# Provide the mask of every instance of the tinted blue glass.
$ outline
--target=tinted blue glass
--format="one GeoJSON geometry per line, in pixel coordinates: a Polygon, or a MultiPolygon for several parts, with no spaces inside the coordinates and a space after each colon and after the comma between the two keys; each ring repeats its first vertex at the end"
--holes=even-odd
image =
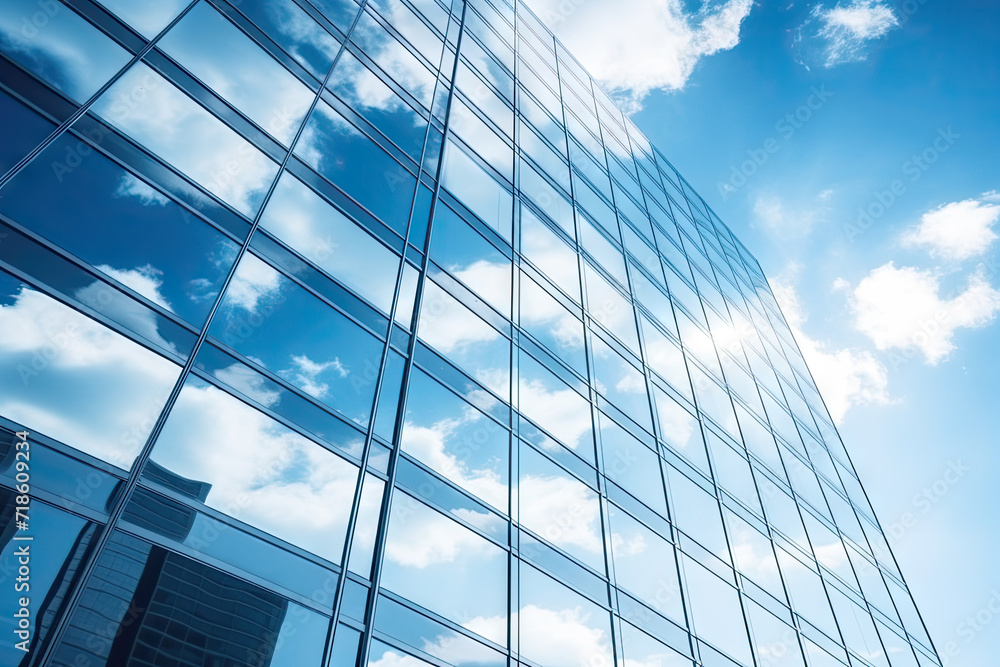
{"type": "Polygon", "coordinates": [[[159,305],[199,326],[203,322],[238,251],[237,245],[148,184],[95,151],[91,146],[64,135],[5,187],[0,202],[0,213],[55,243],[159,305]],[[85,155],[73,168],[62,163],[67,155],[85,155]],[[64,168],[53,169],[52,163],[64,168]]]}
{"type": "Polygon", "coordinates": [[[12,167],[55,128],[52,124],[9,95],[0,90],[0,117],[6,119],[7,128],[3,132],[3,140],[0,144],[0,172],[5,172],[12,167]]]}
{"type": "Polygon", "coordinates": [[[9,0],[0,10],[0,51],[75,101],[82,102],[91,96],[128,62],[130,56],[126,51],[77,14],[63,5],[53,2],[44,7],[31,0],[9,0]]]}
{"type": "Polygon", "coordinates": [[[328,85],[335,93],[409,155],[415,161],[419,160],[423,144],[426,122],[405,100],[349,52],[345,52],[340,59],[328,85]]]}
{"type": "Polygon", "coordinates": [[[318,78],[324,77],[340,48],[340,43],[292,0],[242,0],[238,5],[238,9],[255,23],[299,62],[318,78]]]}
{"type": "Polygon", "coordinates": [[[376,338],[254,256],[248,254],[242,259],[211,328],[213,335],[313,397],[337,409],[348,418],[362,425],[367,425],[372,408],[377,367],[383,344],[376,338]]]}
{"type": "Polygon", "coordinates": [[[295,150],[296,154],[320,173],[401,234],[405,232],[415,181],[414,177],[369,138],[328,105],[321,102],[314,111],[295,150]]]}

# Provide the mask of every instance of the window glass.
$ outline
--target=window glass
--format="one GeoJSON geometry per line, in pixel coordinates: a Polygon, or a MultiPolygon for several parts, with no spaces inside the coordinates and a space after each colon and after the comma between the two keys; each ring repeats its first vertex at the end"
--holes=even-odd
{"type": "Polygon", "coordinates": [[[348,562],[348,570],[355,573],[367,579],[371,579],[375,541],[378,529],[385,484],[383,480],[367,472],[364,479],[356,526],[348,562]]]}
{"type": "MultiPolygon", "coordinates": [[[[506,552],[479,535],[398,490],[390,513],[381,585],[502,645],[506,645],[507,627],[506,619],[508,586],[506,552]]],[[[476,517],[465,517],[474,524],[476,517]]]]}
{"type": "Polygon", "coordinates": [[[415,161],[419,160],[423,146],[426,122],[413,108],[379,77],[358,60],[351,52],[345,51],[338,61],[328,86],[356,112],[367,120],[410,156],[415,161]]]}
{"type": "Polygon", "coordinates": [[[589,311],[591,317],[607,329],[626,345],[638,354],[639,347],[636,327],[634,310],[631,303],[602,276],[588,264],[584,262],[584,271],[586,278],[588,295],[589,311]]]}
{"type": "Polygon", "coordinates": [[[757,514],[762,516],[763,511],[758,497],[756,487],[748,460],[709,430],[707,440],[712,453],[716,481],[721,488],[743,503],[757,514]]]}
{"type": "MultiPolygon", "coordinates": [[[[520,411],[537,423],[555,438],[587,460],[594,462],[594,448],[589,401],[525,353],[521,352],[519,358],[518,389],[520,411]]],[[[558,448],[558,445],[539,433],[534,437],[526,435],[533,442],[547,449],[558,448]]]]}
{"type": "Polygon", "coordinates": [[[94,103],[92,110],[176,167],[240,212],[251,217],[257,212],[277,171],[277,165],[213,115],[144,64],[136,64],[94,103]]]}
{"type": "Polygon", "coordinates": [[[741,610],[740,597],[736,590],[691,558],[685,555],[683,559],[685,576],[695,629],[698,636],[744,664],[753,664],[747,634],[747,630],[741,610]]]}
{"type": "Polygon", "coordinates": [[[450,115],[450,128],[463,140],[476,151],[479,155],[509,182],[513,180],[513,149],[473,111],[460,98],[456,97],[452,101],[450,115]]]}
{"type": "Polygon", "coordinates": [[[580,223],[581,233],[581,245],[603,268],[623,286],[628,286],[628,279],[625,266],[625,261],[621,249],[612,244],[588,219],[582,218],[580,223]]]}
{"type": "Polygon", "coordinates": [[[601,573],[605,572],[601,512],[598,494],[528,445],[521,445],[518,490],[519,510],[518,523],[601,573]]]}
{"type": "MultiPolygon", "coordinates": [[[[527,119],[534,128],[557,149],[558,154],[566,158],[566,146],[565,131],[559,122],[555,120],[530,97],[518,88],[518,100],[519,110],[523,118],[527,119]]],[[[529,136],[528,141],[533,140],[529,136]]],[[[557,118],[562,118],[560,114],[557,118]]]]}
{"type": "Polygon", "coordinates": [[[785,598],[776,560],[770,539],[728,509],[724,509],[729,531],[730,544],[735,566],[739,572],[778,599],[784,602],[785,598]]]}
{"type": "Polygon", "coordinates": [[[375,5],[387,21],[391,25],[420,53],[431,63],[436,67],[439,62],[443,45],[442,40],[408,6],[399,0],[381,0],[375,5]]]}
{"type": "MultiPolygon", "coordinates": [[[[34,542],[21,541],[6,534],[0,550],[0,569],[3,573],[8,594],[0,597],[0,628],[8,639],[0,645],[0,663],[8,665],[26,664],[30,659],[16,644],[23,642],[33,654],[37,649],[35,641],[26,641],[16,633],[25,631],[18,624],[16,613],[22,609],[20,602],[25,596],[28,600],[27,608],[30,612],[31,640],[37,640],[36,632],[43,637],[46,628],[41,619],[59,618],[65,610],[65,589],[71,582],[78,562],[85,557],[101,534],[97,525],[56,509],[32,497],[30,504],[30,529],[34,542]],[[23,549],[28,549],[30,574],[19,582],[18,568],[25,564],[18,553],[23,549]],[[38,544],[45,544],[45,551],[36,551],[38,544]]],[[[23,504],[16,502],[17,494],[12,490],[0,487],[0,512],[12,521],[23,504]]],[[[28,451],[31,455],[29,463],[34,463],[37,446],[29,437],[28,451]]],[[[14,453],[6,457],[13,463],[14,453]]]]}
{"type": "Polygon", "coordinates": [[[55,129],[55,125],[10,95],[0,89],[0,117],[4,118],[3,139],[0,143],[0,173],[5,173],[25,156],[55,129]]]}
{"type": "Polygon", "coordinates": [[[337,563],[341,560],[351,504],[359,477],[357,467],[215,387],[192,377],[182,390],[153,450],[152,461],[161,468],[154,476],[147,473],[147,478],[173,488],[180,483],[199,487],[197,500],[337,563]]]}
{"type": "Polygon", "coordinates": [[[513,110],[495,90],[481,79],[474,72],[464,61],[460,61],[456,77],[456,86],[463,93],[480,109],[507,135],[511,136],[513,132],[513,110]]]}
{"type": "Polygon", "coordinates": [[[623,663],[624,667],[691,667],[692,661],[671,649],[628,623],[622,623],[622,645],[623,663]]]}
{"type": "Polygon", "coordinates": [[[705,459],[703,439],[699,423],[697,419],[668,394],[654,385],[654,397],[658,418],[660,431],[659,435],[661,439],[692,462],[697,462],[705,459]]]}
{"type": "Polygon", "coordinates": [[[135,3],[128,0],[102,0],[102,4],[135,29],[146,38],[151,38],[157,34],[190,3],[186,0],[163,0],[163,2],[149,3],[135,3]]]}
{"type": "Polygon", "coordinates": [[[241,578],[117,531],[101,554],[80,604],[69,619],[65,639],[55,648],[53,662],[60,664],[120,665],[154,647],[157,660],[169,663],[211,664],[221,656],[232,655],[274,667],[294,667],[321,662],[329,619],[241,578]],[[89,637],[87,642],[74,641],[80,636],[89,637]]]}
{"type": "Polygon", "coordinates": [[[651,432],[652,426],[649,401],[644,374],[596,335],[591,338],[594,363],[594,382],[598,391],[617,407],[639,424],[651,432]]]}
{"type": "Polygon", "coordinates": [[[529,164],[522,160],[519,172],[519,189],[524,196],[538,206],[550,219],[561,227],[571,238],[575,238],[573,207],[568,199],[560,193],[529,164]]]}
{"type": "Polygon", "coordinates": [[[511,260],[479,234],[446,206],[439,204],[435,218],[430,247],[430,258],[473,290],[506,317],[510,317],[511,299],[512,265],[511,260]]]}
{"type": "Polygon", "coordinates": [[[292,0],[243,0],[239,4],[238,9],[260,27],[269,37],[277,42],[295,59],[320,80],[325,76],[338,52],[341,44],[292,0]]]}
{"type": "Polygon", "coordinates": [[[601,447],[603,456],[604,472],[608,477],[652,508],[662,514],[666,515],[666,501],[658,456],[655,452],[636,439],[605,415],[598,413],[601,432],[601,447]]]}
{"type": "Polygon", "coordinates": [[[326,103],[319,103],[312,114],[294,152],[322,175],[339,187],[387,224],[401,234],[405,231],[415,184],[415,178],[382,149],[326,103]]]}
{"type": "Polygon", "coordinates": [[[68,154],[93,150],[69,135],[63,135],[13,179],[0,198],[0,212],[86,261],[108,276],[134,290],[151,301],[197,325],[203,322],[237,254],[237,245],[141,180],[94,151],[75,169],[56,171],[50,166],[68,154]],[[142,226],[134,224],[137,219],[143,220],[142,226]]]}
{"type": "Polygon", "coordinates": [[[520,227],[520,252],[575,301],[580,302],[580,282],[578,258],[576,252],[565,243],[527,208],[522,205],[520,227]]]}
{"type": "Polygon", "coordinates": [[[512,234],[512,212],[513,196],[506,190],[478,164],[467,155],[453,142],[448,141],[445,148],[442,170],[441,183],[477,216],[509,242],[512,234]]]}
{"type": "Polygon", "coordinates": [[[349,29],[353,20],[358,12],[358,4],[353,0],[310,0],[312,4],[318,8],[324,17],[330,21],[345,34],[349,29]]]}
{"type": "Polygon", "coordinates": [[[823,584],[819,576],[781,548],[777,548],[777,557],[793,608],[798,614],[831,637],[839,637],[838,632],[823,584]]]}
{"type": "Polygon", "coordinates": [[[753,470],[768,521],[773,527],[808,551],[808,544],[797,506],[792,498],[783,490],[776,485],[754,466],[753,470]]]}
{"type": "Polygon", "coordinates": [[[687,398],[692,401],[691,389],[684,357],[681,348],[654,325],[644,315],[640,320],[644,337],[646,357],[646,362],[652,370],[668,381],[671,386],[687,398]]]}
{"type": "Polygon", "coordinates": [[[815,555],[818,562],[839,577],[844,582],[857,589],[858,585],[855,579],[848,560],[848,556],[840,536],[818,520],[809,511],[802,511],[801,515],[815,555]]]}
{"type": "Polygon", "coordinates": [[[520,583],[519,636],[518,652],[537,664],[555,667],[578,667],[582,665],[614,665],[612,642],[611,619],[609,612],[522,562],[519,568],[520,583]]]}
{"type": "Polygon", "coordinates": [[[508,505],[509,432],[479,410],[448,390],[419,369],[415,369],[410,379],[406,414],[401,437],[402,450],[426,464],[447,479],[506,513],[508,505]]]}
{"type": "Polygon", "coordinates": [[[752,453],[783,480],[784,476],[781,459],[773,436],[767,427],[762,424],[741,406],[737,405],[736,409],[741,432],[743,439],[748,451],[752,453]]]}
{"type": "Polygon", "coordinates": [[[753,648],[760,664],[776,667],[804,667],[802,652],[796,631],[751,600],[744,599],[753,636],[753,648]]]}
{"type": "Polygon", "coordinates": [[[672,544],[621,510],[612,506],[609,510],[611,546],[614,557],[616,582],[619,587],[633,594],[678,623],[685,624],[674,548],[672,544]]]}
{"type": "Polygon", "coordinates": [[[520,326],[581,374],[587,376],[586,357],[584,347],[583,325],[579,318],[566,309],[563,305],[523,272],[520,278],[520,326]]]}
{"type": "Polygon", "coordinates": [[[367,425],[371,414],[377,368],[372,360],[381,358],[382,342],[251,254],[245,254],[241,261],[209,330],[214,336],[316,399],[329,405],[362,426],[367,425]]]}
{"type": "MultiPolygon", "coordinates": [[[[406,47],[394,37],[366,11],[358,21],[351,38],[384,72],[422,104],[426,108],[430,108],[436,80],[432,72],[406,47]]],[[[432,62],[437,66],[437,58],[433,58],[432,62]]],[[[438,39],[431,36],[432,40],[438,39]]]]}
{"type": "Polygon", "coordinates": [[[671,466],[667,469],[673,517],[678,528],[694,539],[726,563],[730,562],[727,544],[718,502],[716,498],[671,466]]]}
{"type": "Polygon", "coordinates": [[[840,631],[848,648],[866,657],[875,665],[879,667],[888,667],[889,663],[883,649],[871,615],[867,610],[860,607],[832,586],[829,590],[833,607],[840,631]]]}
{"type": "Polygon", "coordinates": [[[0,52],[19,64],[75,101],[82,103],[100,89],[130,58],[130,54],[73,11],[58,3],[43,6],[34,0],[8,0],[0,10],[0,52]]]}
{"type": "Polygon", "coordinates": [[[260,225],[295,250],[375,305],[387,314],[391,308],[399,258],[346,216],[289,173],[284,172],[261,217],[260,225]]]}
{"type": "Polygon", "coordinates": [[[314,93],[207,3],[198,3],[156,45],[221,96],[243,112],[259,126],[286,145],[290,144],[313,100],[314,93]]]}
{"type": "Polygon", "coordinates": [[[565,161],[549,145],[539,138],[537,134],[530,130],[528,125],[522,121],[519,137],[519,143],[521,150],[525,153],[536,163],[558,184],[567,192],[571,192],[571,186],[569,168],[565,161]]]}
{"type": "MultiPolygon", "coordinates": [[[[142,448],[180,372],[178,366],[67,306],[4,273],[0,274],[0,373],[9,380],[0,384],[0,412],[3,416],[126,470],[142,448]],[[36,369],[37,360],[47,361],[41,370],[36,369]]],[[[146,323],[154,329],[150,335],[155,335],[155,321],[146,323]]]]}
{"type": "Polygon", "coordinates": [[[726,389],[722,387],[713,379],[694,364],[689,364],[689,369],[699,410],[734,438],[738,435],[739,431],[731,399],[726,389]]]}
{"type": "Polygon", "coordinates": [[[505,400],[509,400],[510,360],[510,340],[480,318],[455,298],[432,282],[426,281],[419,319],[418,330],[420,338],[452,360],[471,375],[505,400]]]}

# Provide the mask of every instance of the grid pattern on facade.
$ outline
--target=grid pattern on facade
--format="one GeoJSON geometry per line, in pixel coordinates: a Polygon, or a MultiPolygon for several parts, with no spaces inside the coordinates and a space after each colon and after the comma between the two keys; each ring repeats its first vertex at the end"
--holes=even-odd
{"type": "MultiPolygon", "coordinates": [[[[118,0],[9,0],[0,9],[0,347],[2,427],[31,432],[34,470],[33,532],[48,554],[32,580],[46,629],[27,656],[3,645],[3,664],[199,664],[209,655],[224,665],[434,665],[850,667],[931,667],[941,665],[847,454],[757,261],[524,4],[497,0],[170,0],[147,4],[118,0]],[[198,599],[197,586],[142,584],[162,572],[182,573],[251,599],[208,624],[213,602],[198,599]]],[[[0,486],[15,487],[7,436],[0,486]]],[[[2,558],[12,559],[13,544],[5,531],[2,558]]]]}

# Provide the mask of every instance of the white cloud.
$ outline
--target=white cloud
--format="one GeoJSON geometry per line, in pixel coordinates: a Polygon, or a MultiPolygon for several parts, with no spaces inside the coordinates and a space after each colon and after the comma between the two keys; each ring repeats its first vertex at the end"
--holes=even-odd
{"type": "Polygon", "coordinates": [[[974,198],[942,205],[923,214],[919,224],[905,233],[902,238],[903,245],[927,247],[932,256],[947,260],[960,261],[982,255],[998,237],[993,228],[1000,216],[1000,204],[990,202],[996,201],[996,193],[986,193],[980,199],[974,198]]]}
{"type": "Polygon", "coordinates": [[[772,280],[772,291],[783,312],[822,395],[834,421],[840,424],[850,407],[858,405],[885,405],[893,402],[888,390],[888,373],[884,365],[869,351],[849,348],[832,348],[829,343],[811,338],[801,328],[806,318],[794,288],[772,280]]]}
{"type": "MultiPolygon", "coordinates": [[[[9,303],[0,306],[0,373],[6,380],[0,384],[0,414],[94,456],[127,469],[144,443],[179,373],[179,367],[67,306],[35,290],[22,286],[9,303]]],[[[132,317],[131,326],[143,329],[143,334],[160,340],[153,322],[132,317]]],[[[79,289],[78,299],[97,295],[90,287],[79,289]]],[[[123,306],[116,301],[104,309],[123,306]]]]}
{"type": "Polygon", "coordinates": [[[580,665],[612,665],[613,661],[609,633],[602,627],[608,623],[604,618],[595,618],[579,607],[555,610],[528,603],[520,609],[520,652],[536,663],[558,667],[576,667],[580,665]]]}
{"type": "Polygon", "coordinates": [[[1000,310],[1000,290],[993,289],[981,274],[971,274],[963,292],[950,299],[940,297],[940,278],[935,272],[909,267],[896,267],[892,261],[875,269],[857,285],[851,297],[855,327],[870,338],[878,349],[916,350],[922,353],[928,363],[934,365],[945,359],[956,348],[952,340],[956,330],[962,328],[979,328],[990,324],[1000,310]]]}
{"type": "Polygon", "coordinates": [[[575,450],[580,446],[583,436],[590,433],[591,426],[588,420],[588,410],[586,402],[578,393],[564,385],[555,389],[550,389],[543,380],[528,378],[522,375],[519,381],[519,403],[522,411],[570,448],[575,450]]]}
{"type": "Polygon", "coordinates": [[[530,6],[587,69],[624,103],[627,111],[638,110],[645,95],[656,89],[679,90],[684,87],[700,59],[718,52],[734,48],[740,41],[739,31],[753,4],[752,0],[727,0],[723,2],[703,2],[699,11],[690,14],[681,0],[640,0],[629,2],[610,0],[589,0],[585,2],[566,2],[562,0],[531,0],[530,6]]]}
{"type": "Polygon", "coordinates": [[[830,68],[843,63],[864,61],[867,57],[867,48],[870,42],[884,36],[899,25],[899,21],[890,6],[881,0],[850,0],[830,8],[821,4],[816,6],[808,19],[799,29],[796,43],[807,52],[799,60],[807,67],[814,59],[822,62],[823,66],[830,68]],[[818,29],[811,36],[804,33],[812,30],[818,22],[818,29]],[[818,51],[814,56],[813,49],[818,51]]]}
{"type": "Polygon", "coordinates": [[[130,173],[125,173],[122,177],[113,195],[117,198],[134,197],[139,199],[144,206],[165,206],[169,201],[167,197],[130,173]]]}
{"type": "Polygon", "coordinates": [[[603,549],[600,510],[596,495],[590,489],[574,479],[558,476],[529,474],[521,477],[518,487],[520,502],[520,522],[544,538],[589,562],[602,558],[603,549]]]}
{"type": "Polygon", "coordinates": [[[237,391],[267,407],[274,405],[280,400],[283,390],[270,388],[262,375],[242,364],[235,364],[218,370],[212,374],[218,379],[237,391]]]}
{"type": "Polygon", "coordinates": [[[256,312],[262,301],[267,301],[278,294],[284,281],[280,273],[264,262],[250,254],[244,254],[226,292],[225,304],[241,308],[252,314],[256,312]]]}
{"type": "Polygon", "coordinates": [[[350,372],[337,358],[324,362],[317,362],[304,355],[292,355],[292,368],[278,373],[303,389],[306,393],[323,400],[329,392],[329,385],[319,380],[319,376],[330,369],[340,378],[345,378],[350,372]]]}
{"type": "Polygon", "coordinates": [[[781,240],[799,238],[808,235],[816,224],[829,209],[827,205],[833,193],[832,189],[825,189],[816,195],[814,199],[801,202],[797,205],[789,206],[787,201],[779,196],[768,194],[758,194],[753,201],[753,212],[755,216],[755,226],[763,229],[773,236],[781,240]]]}
{"type": "Polygon", "coordinates": [[[334,561],[340,560],[349,512],[358,478],[357,467],[216,388],[194,382],[183,389],[153,452],[153,460],[175,473],[191,479],[210,481],[213,485],[206,499],[207,504],[334,561]],[[203,447],[204,442],[212,442],[212,447],[203,447]]]}

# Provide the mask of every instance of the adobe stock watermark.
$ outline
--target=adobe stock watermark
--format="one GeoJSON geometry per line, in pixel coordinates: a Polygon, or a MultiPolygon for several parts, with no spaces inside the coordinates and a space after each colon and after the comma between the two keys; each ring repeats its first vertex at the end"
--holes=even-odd
{"type": "Polygon", "coordinates": [[[908,191],[909,186],[919,181],[922,177],[961,137],[950,126],[946,128],[939,128],[933,141],[921,151],[904,161],[900,168],[903,178],[894,179],[885,189],[872,193],[872,198],[869,203],[858,208],[855,220],[844,225],[843,229],[850,242],[854,243],[856,238],[864,234],[891,209],[894,204],[908,191]]]}
{"type": "Polygon", "coordinates": [[[814,86],[810,89],[810,93],[802,103],[775,122],[774,134],[765,139],[761,146],[746,151],[747,159],[738,165],[732,164],[728,180],[717,182],[717,189],[723,201],[727,199],[750,180],[805,124],[809,122],[834,94],[826,89],[825,84],[818,87],[814,86]]]}
{"type": "Polygon", "coordinates": [[[965,647],[973,643],[978,636],[992,628],[1000,618],[1000,589],[992,588],[989,593],[990,597],[981,608],[970,614],[957,625],[954,632],[956,639],[951,639],[941,646],[940,655],[944,667],[948,667],[951,660],[959,656],[965,647]]]}

